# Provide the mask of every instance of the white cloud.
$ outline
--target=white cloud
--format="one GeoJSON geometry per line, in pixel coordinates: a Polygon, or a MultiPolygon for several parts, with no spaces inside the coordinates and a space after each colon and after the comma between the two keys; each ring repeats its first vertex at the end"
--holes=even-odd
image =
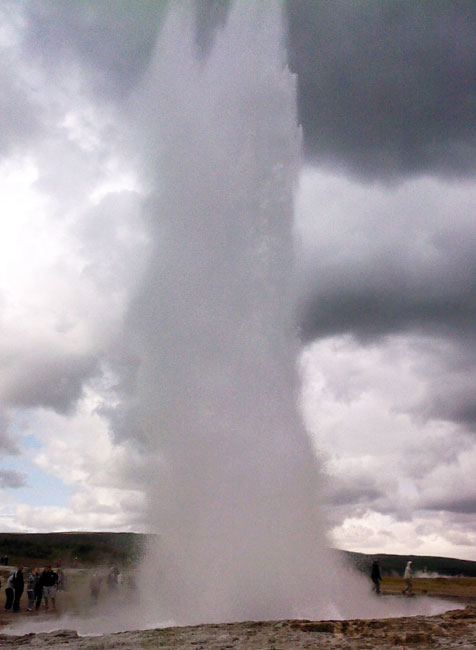
{"type": "MultiPolygon", "coordinates": [[[[471,477],[476,453],[476,441],[460,425],[428,415],[423,418],[418,407],[424,402],[433,379],[432,368],[437,359],[422,352],[423,338],[408,336],[382,338],[378,343],[363,345],[346,336],[324,339],[309,346],[300,356],[303,379],[302,407],[305,419],[330,478],[325,498],[328,503],[327,511],[335,543],[343,548],[373,552],[434,553],[473,558],[474,553],[464,541],[469,533],[467,518],[453,536],[448,525],[448,512],[473,513],[476,508],[476,495],[471,477]]],[[[430,347],[433,352],[439,349],[436,344],[430,347]]]]}
{"type": "Polygon", "coordinates": [[[400,449],[403,441],[412,441],[419,432],[420,425],[411,418],[411,409],[424,393],[425,385],[412,368],[411,342],[397,337],[391,341],[361,346],[349,337],[335,337],[321,340],[307,347],[302,353],[301,364],[303,375],[303,405],[306,422],[308,426],[331,454],[391,454],[400,449]]]}
{"type": "Polygon", "coordinates": [[[27,504],[21,504],[14,511],[15,530],[36,532],[77,531],[111,530],[129,532],[143,530],[143,522],[138,520],[137,512],[140,504],[136,504],[134,509],[128,510],[124,508],[126,502],[114,500],[115,495],[111,494],[108,503],[96,498],[88,499],[83,498],[79,503],[73,503],[70,508],[53,506],[34,507],[27,504]]]}
{"type": "Polygon", "coordinates": [[[37,467],[41,473],[29,470],[29,488],[43,489],[42,476],[56,477],[71,493],[67,506],[55,505],[53,496],[51,505],[33,506],[20,502],[13,494],[7,507],[3,506],[0,516],[14,518],[20,530],[93,530],[97,529],[124,530],[145,530],[145,507],[143,489],[148,479],[142,474],[143,464],[136,450],[126,443],[118,444],[113,443],[107,422],[99,415],[95,406],[101,400],[96,394],[89,394],[80,402],[74,415],[62,415],[50,410],[40,409],[31,410],[28,416],[24,413],[18,414],[22,421],[22,431],[34,437],[35,445],[23,449],[26,467],[37,467]]]}
{"type": "MultiPolygon", "coordinates": [[[[16,87],[5,84],[3,97],[15,103],[20,95],[25,99],[12,142],[0,140],[0,187],[4,216],[0,223],[0,404],[2,411],[0,442],[9,454],[22,447],[23,435],[33,435],[40,450],[22,449],[24,459],[46,475],[54,476],[73,488],[71,513],[80,518],[77,502],[92,488],[116,491],[113,497],[102,494],[96,505],[111,503],[107,527],[125,526],[120,503],[135,503],[137,488],[129,470],[121,486],[119,476],[125,465],[135,463],[133,452],[113,445],[106,422],[97,412],[109,397],[111,378],[105,359],[117,343],[129,295],[146,259],[147,242],[140,220],[141,191],[133,165],[122,142],[120,119],[114,107],[89,93],[83,79],[84,70],[77,66],[51,83],[50,71],[39,56],[22,57],[23,38],[28,20],[22,8],[13,5],[4,15],[0,43],[16,87]],[[36,127],[28,132],[20,129],[29,119],[36,127]]],[[[14,494],[7,513],[3,513],[6,522],[17,516],[18,526],[33,528],[31,511],[25,518],[14,494]],[[16,516],[11,507],[18,507],[16,516]]],[[[52,522],[64,511],[52,504],[52,522]]],[[[2,120],[9,115],[2,109],[2,120]]]]}

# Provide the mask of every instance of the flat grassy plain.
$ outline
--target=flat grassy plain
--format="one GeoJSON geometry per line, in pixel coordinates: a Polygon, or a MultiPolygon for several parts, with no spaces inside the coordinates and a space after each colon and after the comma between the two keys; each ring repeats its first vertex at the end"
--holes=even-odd
{"type": "MultiPolygon", "coordinates": [[[[423,595],[453,599],[463,602],[471,603],[476,601],[476,578],[468,577],[435,577],[431,578],[413,578],[413,592],[415,596],[423,595]]],[[[405,581],[401,578],[397,577],[384,577],[381,583],[381,590],[384,595],[392,595],[401,594],[406,585],[405,581]]]]}

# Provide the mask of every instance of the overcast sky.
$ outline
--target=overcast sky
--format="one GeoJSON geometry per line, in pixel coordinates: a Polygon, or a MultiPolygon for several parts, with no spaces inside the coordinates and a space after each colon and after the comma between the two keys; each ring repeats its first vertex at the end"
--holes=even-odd
{"type": "MultiPolygon", "coordinates": [[[[301,1],[288,3],[286,18],[289,64],[298,77],[298,108],[303,131],[304,159],[296,201],[296,237],[299,253],[299,303],[296,316],[301,339],[302,409],[319,454],[333,479],[325,496],[335,545],[349,550],[448,555],[476,560],[476,486],[473,476],[476,459],[476,297],[476,110],[476,6],[472,0],[301,1]]],[[[114,420],[131,361],[121,353],[121,326],[149,250],[140,210],[146,191],[128,117],[134,92],[147,70],[166,7],[162,2],[7,0],[0,4],[0,185],[3,205],[0,226],[0,448],[1,530],[144,530],[143,470],[139,448],[124,421],[114,420]],[[119,367],[124,385],[116,386],[119,367]]],[[[203,58],[225,18],[229,2],[202,1],[198,6],[197,39],[203,58]]]]}

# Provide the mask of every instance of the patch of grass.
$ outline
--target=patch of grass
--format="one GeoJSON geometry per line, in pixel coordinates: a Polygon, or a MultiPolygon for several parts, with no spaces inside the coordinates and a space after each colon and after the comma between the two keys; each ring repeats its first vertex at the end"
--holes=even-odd
{"type": "Polygon", "coordinates": [[[379,560],[382,576],[402,576],[408,559],[412,561],[413,569],[414,572],[434,573],[444,576],[465,577],[476,577],[476,562],[467,560],[434,556],[422,556],[410,555],[406,556],[387,554],[367,554],[345,551],[339,551],[346,561],[364,573],[370,574],[370,570],[373,559],[379,560]]]}
{"type": "MultiPolygon", "coordinates": [[[[456,598],[469,601],[476,600],[476,578],[458,577],[459,578],[447,577],[438,577],[434,578],[413,578],[413,591],[415,595],[423,595],[456,598]]],[[[383,578],[381,585],[382,592],[389,594],[400,594],[406,585],[403,578],[387,576],[383,578]]]]}

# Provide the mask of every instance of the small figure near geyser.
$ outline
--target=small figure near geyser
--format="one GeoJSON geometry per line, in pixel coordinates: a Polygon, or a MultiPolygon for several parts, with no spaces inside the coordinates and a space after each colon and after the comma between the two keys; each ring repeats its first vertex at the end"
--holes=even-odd
{"type": "Polygon", "coordinates": [[[412,581],[413,575],[412,565],[412,561],[408,561],[405,570],[404,575],[404,579],[406,583],[406,587],[401,593],[409,596],[413,594],[412,589],[413,585],[412,581]]]}
{"type": "Polygon", "coordinates": [[[378,560],[374,560],[372,564],[371,571],[371,579],[374,584],[374,588],[377,594],[380,594],[380,581],[382,580],[380,570],[379,564],[378,560]]]}

